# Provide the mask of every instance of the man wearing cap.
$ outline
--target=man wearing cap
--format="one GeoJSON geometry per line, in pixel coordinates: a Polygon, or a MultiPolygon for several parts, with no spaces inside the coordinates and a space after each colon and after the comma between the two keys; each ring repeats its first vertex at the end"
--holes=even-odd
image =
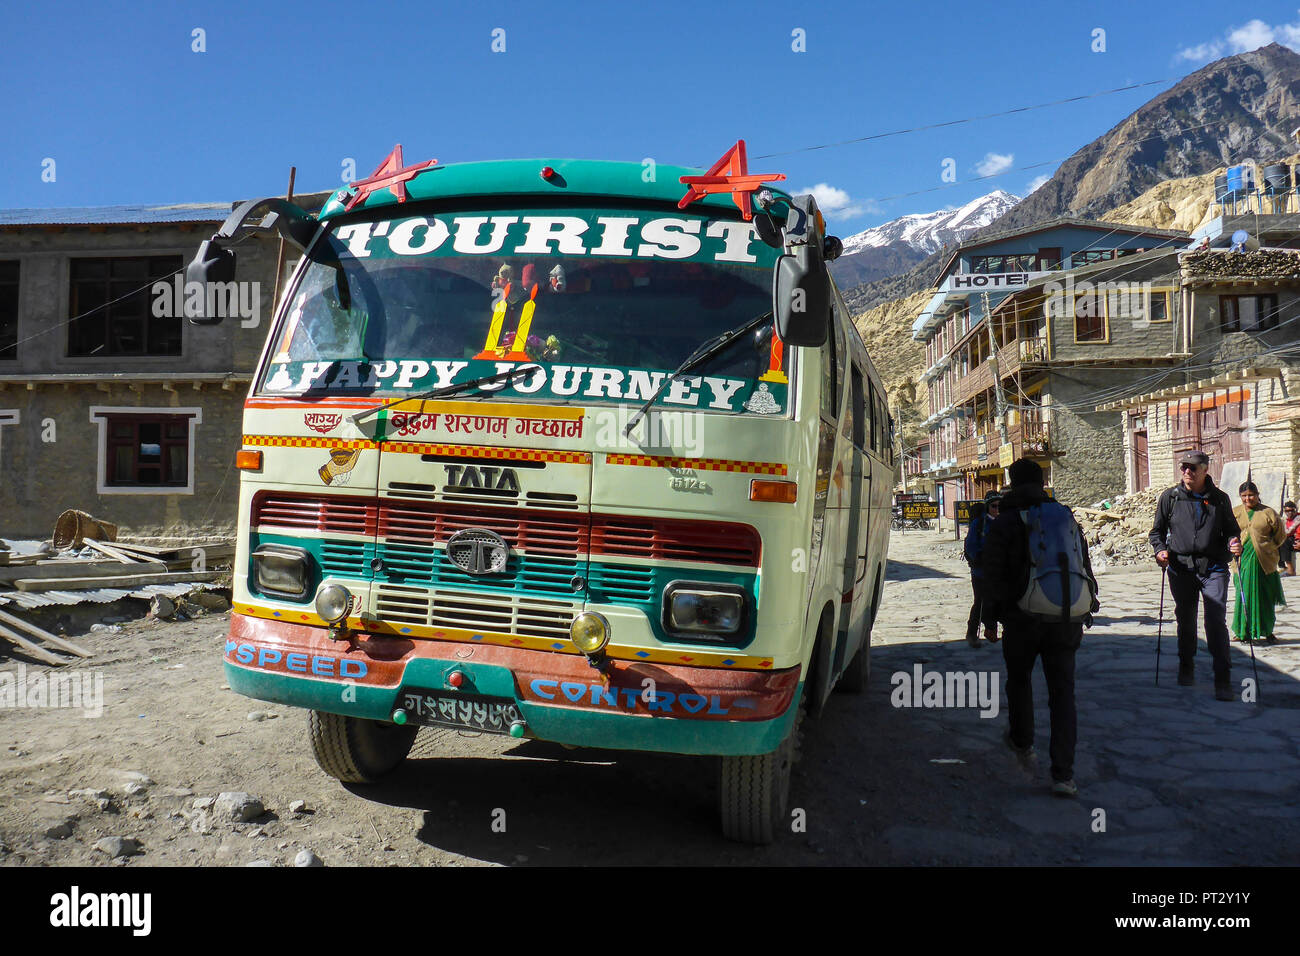
{"type": "Polygon", "coordinates": [[[1204,604],[1206,640],[1213,663],[1216,699],[1230,701],[1235,699],[1230,677],[1229,635],[1226,620],[1226,606],[1229,560],[1242,552],[1231,499],[1215,485],[1208,472],[1209,458],[1204,452],[1194,451],[1182,456],[1179,465],[1181,481],[1160,496],[1149,540],[1159,566],[1168,569],[1170,591],[1175,601],[1179,655],[1178,685],[1194,685],[1194,658],[1197,647],[1197,598],[1204,604]]]}

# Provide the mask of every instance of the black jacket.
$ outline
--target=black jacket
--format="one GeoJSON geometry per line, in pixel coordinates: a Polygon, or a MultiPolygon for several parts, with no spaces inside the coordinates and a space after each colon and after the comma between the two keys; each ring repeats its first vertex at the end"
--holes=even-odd
{"type": "Polygon", "coordinates": [[[1240,532],[1230,499],[1207,475],[1205,488],[1206,502],[1199,501],[1180,483],[1164,492],[1159,500],[1149,541],[1155,554],[1168,549],[1172,561],[1184,568],[1204,575],[1211,563],[1226,568],[1232,558],[1227,543],[1240,532]],[[1204,521],[1197,527],[1198,510],[1205,512],[1204,521]]]}
{"type": "MultiPolygon", "coordinates": [[[[1029,584],[1030,562],[1028,548],[1028,533],[1020,514],[1022,510],[1049,500],[1042,487],[1037,485],[1016,485],[1002,498],[1000,514],[988,527],[982,554],[986,594],[998,603],[998,619],[1008,623],[1031,620],[1019,610],[1018,603],[1029,584]]],[[[1090,579],[1096,584],[1086,541],[1082,536],[1084,566],[1090,579]]],[[[1081,630],[1081,623],[1072,626],[1081,630]]]]}

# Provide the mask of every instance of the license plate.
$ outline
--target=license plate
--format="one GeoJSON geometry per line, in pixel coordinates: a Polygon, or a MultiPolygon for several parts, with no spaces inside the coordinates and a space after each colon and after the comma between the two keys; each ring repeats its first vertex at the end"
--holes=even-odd
{"type": "Polygon", "coordinates": [[[508,733],[512,723],[523,719],[515,702],[508,698],[459,693],[451,694],[414,689],[403,691],[399,697],[399,704],[406,713],[410,723],[429,726],[448,726],[502,734],[508,733]]]}

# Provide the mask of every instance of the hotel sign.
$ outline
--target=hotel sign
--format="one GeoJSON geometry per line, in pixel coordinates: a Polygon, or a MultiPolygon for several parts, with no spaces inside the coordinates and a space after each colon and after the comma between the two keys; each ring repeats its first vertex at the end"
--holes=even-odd
{"type": "Polygon", "coordinates": [[[941,288],[942,292],[1003,291],[1013,291],[1025,286],[1031,281],[1050,273],[1044,271],[1034,272],[992,273],[987,274],[977,273],[957,273],[950,275],[941,288]]]}

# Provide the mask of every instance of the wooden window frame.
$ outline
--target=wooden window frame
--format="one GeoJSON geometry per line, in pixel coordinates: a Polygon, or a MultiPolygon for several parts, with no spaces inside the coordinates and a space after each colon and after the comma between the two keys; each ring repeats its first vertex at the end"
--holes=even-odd
{"type": "Polygon", "coordinates": [[[1070,314],[1075,345],[1097,345],[1110,343],[1110,325],[1108,296],[1102,297],[1102,307],[1100,316],[1085,316],[1084,318],[1092,320],[1101,318],[1103,337],[1099,339],[1092,338],[1086,339],[1079,339],[1079,316],[1077,312],[1077,303],[1080,298],[1088,297],[1096,300],[1096,293],[1091,292],[1080,294],[1076,294],[1070,304],[1070,314]]]}
{"type": "Polygon", "coordinates": [[[184,322],[182,316],[154,317],[151,289],[159,281],[170,280],[173,273],[185,266],[183,257],[176,254],[152,255],[80,256],[70,257],[68,274],[69,316],[65,353],[68,358],[142,358],[157,357],[180,358],[184,351],[184,322]],[[115,308],[120,310],[127,304],[140,306],[140,350],[125,350],[114,347],[113,325],[115,308]],[[178,332],[175,351],[150,350],[150,333],[154,323],[175,323],[178,332]],[[114,264],[143,260],[147,279],[113,279],[114,264]],[[101,286],[105,304],[89,307],[81,301],[85,288],[101,286]],[[102,331],[102,346],[87,350],[73,349],[80,336],[89,337],[96,331],[102,331]],[[102,278],[78,277],[78,271],[93,263],[105,263],[107,274],[102,278]],[[128,296],[119,291],[122,285],[135,285],[134,294],[128,296]]]}
{"type": "Polygon", "coordinates": [[[103,495],[136,494],[193,494],[195,481],[196,426],[202,421],[202,409],[197,407],[169,407],[91,406],[90,421],[98,426],[97,493],[103,495]],[[138,481],[141,465],[138,453],[140,442],[139,428],[142,424],[160,424],[159,484],[143,484],[138,481]],[[118,481],[114,471],[115,458],[114,449],[121,446],[135,446],[132,470],[136,481],[118,481]],[[166,471],[168,458],[166,448],[182,447],[185,460],[185,478],[183,483],[161,480],[166,471]],[[113,435],[113,426],[126,422],[133,426],[133,433],[129,440],[113,435]],[[167,436],[167,424],[183,424],[184,437],[167,436]]]}

